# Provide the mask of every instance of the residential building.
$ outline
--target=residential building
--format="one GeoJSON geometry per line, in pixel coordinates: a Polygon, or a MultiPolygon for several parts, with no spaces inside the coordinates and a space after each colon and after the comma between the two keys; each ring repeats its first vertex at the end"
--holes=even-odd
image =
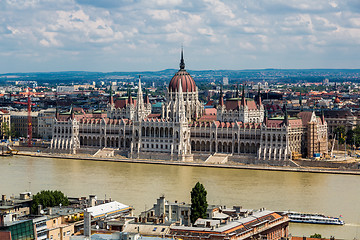
{"type": "Polygon", "coordinates": [[[38,114],[38,134],[39,138],[50,140],[52,137],[53,127],[56,113],[56,109],[48,109],[44,110],[40,110],[38,114]]]}
{"type": "MultiPolygon", "coordinates": [[[[23,111],[19,112],[12,111],[10,112],[11,122],[13,127],[16,134],[17,135],[21,137],[27,138],[28,132],[28,113],[27,111],[23,111]]],[[[31,116],[32,136],[37,138],[38,134],[38,112],[31,112],[31,116]]]]}

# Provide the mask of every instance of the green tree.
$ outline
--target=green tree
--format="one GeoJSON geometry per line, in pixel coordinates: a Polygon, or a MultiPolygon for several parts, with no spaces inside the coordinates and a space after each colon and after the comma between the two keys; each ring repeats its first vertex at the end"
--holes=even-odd
{"type": "Polygon", "coordinates": [[[334,133],[336,134],[336,138],[339,142],[340,144],[344,144],[345,142],[345,135],[346,131],[345,126],[339,126],[334,129],[334,133]]]}
{"type": "Polygon", "coordinates": [[[190,217],[191,223],[195,223],[195,221],[199,218],[206,218],[206,213],[208,205],[206,197],[207,196],[207,192],[203,185],[201,183],[197,182],[195,186],[192,188],[191,195],[191,215],[190,217]]]}
{"type": "Polygon", "coordinates": [[[322,236],[323,235],[316,233],[312,235],[311,234],[310,238],[322,238],[322,236]]]}
{"type": "Polygon", "coordinates": [[[70,205],[69,204],[68,198],[60,191],[56,190],[55,191],[49,190],[42,190],[42,191],[33,196],[33,201],[31,207],[31,212],[32,214],[36,214],[38,209],[38,205],[42,205],[43,208],[51,207],[60,205],[60,203],[64,206],[70,205]]]}
{"type": "Polygon", "coordinates": [[[9,137],[10,135],[11,137],[11,130],[9,124],[7,122],[3,122],[1,126],[1,134],[3,139],[8,139],[9,137]]]}

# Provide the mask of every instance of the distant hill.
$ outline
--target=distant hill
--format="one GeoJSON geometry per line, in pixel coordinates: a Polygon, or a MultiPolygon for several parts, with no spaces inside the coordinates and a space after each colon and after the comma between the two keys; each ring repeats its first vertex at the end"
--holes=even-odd
{"type": "MultiPolygon", "coordinates": [[[[187,70],[197,82],[204,82],[213,81],[217,82],[221,81],[223,77],[228,77],[230,83],[249,81],[259,81],[296,82],[302,81],[307,82],[318,82],[327,78],[331,81],[342,82],[346,81],[359,82],[360,78],[360,69],[255,69],[251,70],[187,70]]],[[[12,83],[15,81],[37,81],[38,83],[61,84],[95,82],[103,81],[107,82],[112,81],[134,81],[140,74],[143,82],[169,82],[171,78],[177,71],[177,69],[167,69],[159,71],[120,72],[98,72],[76,71],[54,72],[42,72],[20,73],[14,73],[0,74],[0,84],[12,83]]]]}

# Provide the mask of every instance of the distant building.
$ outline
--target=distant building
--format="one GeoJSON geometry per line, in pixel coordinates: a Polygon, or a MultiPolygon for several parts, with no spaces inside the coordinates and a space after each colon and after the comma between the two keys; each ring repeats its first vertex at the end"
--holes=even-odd
{"type": "Polygon", "coordinates": [[[229,84],[229,82],[228,77],[223,77],[223,85],[225,86],[229,84]]]}
{"type": "MultiPolygon", "coordinates": [[[[346,130],[346,131],[353,130],[357,125],[358,117],[352,113],[350,109],[325,109],[324,111],[324,115],[328,125],[328,130],[329,138],[331,139],[335,137],[334,134],[335,129],[340,126],[344,126],[346,130]]],[[[339,137],[338,135],[336,138],[339,137]]]]}
{"type": "Polygon", "coordinates": [[[11,119],[9,111],[7,110],[0,109],[0,131],[2,139],[6,138],[4,137],[10,137],[5,135],[9,134],[6,132],[5,125],[7,129],[8,128],[9,133],[11,130],[11,119]]]}
{"type": "MultiPolygon", "coordinates": [[[[21,137],[27,138],[28,132],[28,112],[24,111],[18,112],[12,111],[10,112],[11,122],[13,127],[16,134],[17,135],[21,137]]],[[[32,130],[32,136],[37,138],[38,134],[38,116],[39,112],[31,112],[32,130]]]]}
{"type": "Polygon", "coordinates": [[[44,110],[40,110],[38,114],[38,136],[43,139],[48,139],[46,140],[52,139],[52,134],[54,123],[56,113],[56,109],[48,109],[44,110]]]}
{"type": "Polygon", "coordinates": [[[73,86],[57,86],[56,91],[58,93],[73,93],[75,91],[75,87],[73,86]]]}

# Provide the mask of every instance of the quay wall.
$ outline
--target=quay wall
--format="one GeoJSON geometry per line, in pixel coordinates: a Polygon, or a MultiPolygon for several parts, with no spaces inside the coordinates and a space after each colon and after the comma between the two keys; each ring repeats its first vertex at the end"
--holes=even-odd
{"type": "Polygon", "coordinates": [[[295,162],[301,166],[304,167],[330,168],[339,169],[360,169],[360,163],[358,162],[351,162],[351,163],[343,161],[339,162],[315,160],[296,160],[295,162]]]}
{"type": "Polygon", "coordinates": [[[53,158],[64,159],[83,160],[117,162],[139,163],[144,164],[159,164],[180,166],[203,167],[227,168],[234,169],[260,170],[273,171],[280,171],[301,172],[316,173],[337,174],[341,174],[360,175],[360,170],[355,169],[351,170],[347,169],[341,169],[319,168],[301,167],[279,166],[260,165],[244,164],[206,164],[202,162],[186,162],[178,161],[160,160],[138,159],[134,159],[126,158],[122,156],[116,156],[112,158],[99,158],[90,156],[82,155],[73,155],[67,154],[65,155],[59,154],[39,153],[29,152],[24,152],[17,154],[20,155],[34,157],[53,158]]]}

